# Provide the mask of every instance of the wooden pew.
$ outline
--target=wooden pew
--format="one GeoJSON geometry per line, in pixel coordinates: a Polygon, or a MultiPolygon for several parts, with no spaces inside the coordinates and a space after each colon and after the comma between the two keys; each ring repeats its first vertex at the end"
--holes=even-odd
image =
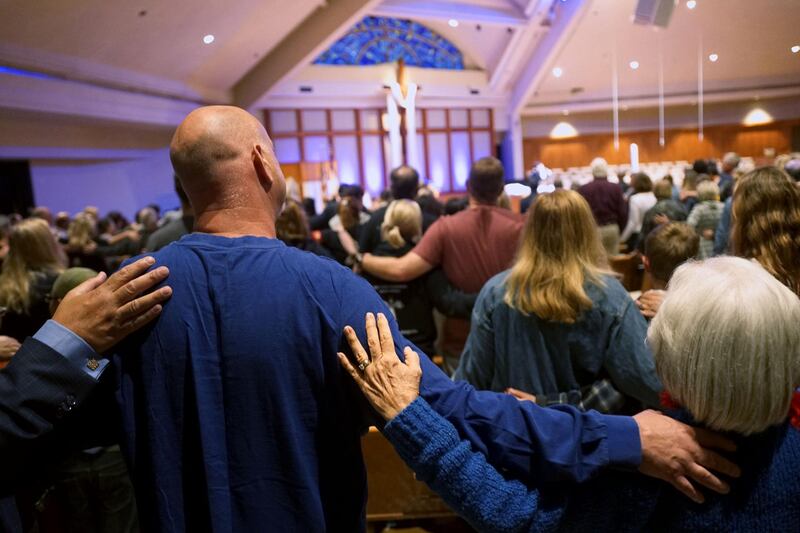
{"type": "Polygon", "coordinates": [[[448,516],[455,515],[442,500],[423,483],[417,480],[412,470],[408,468],[389,443],[374,426],[362,439],[362,450],[367,470],[368,484],[367,521],[390,521],[448,516]]]}

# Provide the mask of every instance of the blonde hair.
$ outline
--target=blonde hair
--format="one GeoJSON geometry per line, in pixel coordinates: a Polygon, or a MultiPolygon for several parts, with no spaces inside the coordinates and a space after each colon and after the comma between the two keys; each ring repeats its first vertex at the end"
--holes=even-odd
{"type": "Polygon", "coordinates": [[[678,268],[672,278],[667,295],[649,329],[648,342],[654,354],[658,374],[674,399],[687,408],[696,420],[715,430],[736,432],[746,435],[759,432],[786,420],[795,387],[800,383],[800,299],[756,262],[734,257],[718,257],[701,262],[688,263],[678,268]]]}
{"type": "Polygon", "coordinates": [[[697,185],[697,195],[699,201],[718,201],[719,199],[720,191],[718,185],[712,181],[706,180],[697,185]]]}
{"type": "Polygon", "coordinates": [[[731,241],[734,254],[746,258],[754,258],[768,271],[800,296],[800,190],[786,173],[774,167],[762,167],[750,172],[739,179],[734,189],[732,213],[731,241]]]}
{"type": "Polygon", "coordinates": [[[592,301],[583,288],[586,279],[599,286],[604,286],[601,276],[606,259],[593,216],[586,200],[577,192],[566,190],[558,190],[553,193],[537,197],[528,216],[519,250],[515,262],[507,279],[504,302],[524,314],[534,314],[541,319],[564,323],[574,323],[582,312],[592,307],[592,301]]]}
{"type": "Polygon", "coordinates": [[[401,248],[408,243],[416,243],[419,239],[422,233],[422,216],[421,209],[418,203],[412,200],[405,200],[393,200],[388,207],[381,228],[382,239],[386,241],[394,248],[401,248]]]}
{"type": "Polygon", "coordinates": [[[68,244],[69,248],[82,248],[93,242],[96,222],[92,216],[86,213],[79,213],[69,225],[67,232],[68,244]]]}
{"type": "Polygon", "coordinates": [[[63,269],[62,255],[46,221],[35,218],[30,218],[22,221],[11,229],[9,240],[9,252],[3,263],[0,275],[0,304],[18,313],[26,313],[30,305],[30,286],[32,279],[37,273],[43,272],[60,273],[63,269]]]}

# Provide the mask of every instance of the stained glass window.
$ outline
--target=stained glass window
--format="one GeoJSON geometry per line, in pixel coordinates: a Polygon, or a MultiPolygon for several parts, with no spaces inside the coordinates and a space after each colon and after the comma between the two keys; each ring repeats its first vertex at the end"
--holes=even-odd
{"type": "Polygon", "coordinates": [[[315,64],[336,65],[374,65],[394,62],[402,58],[406,65],[427,68],[458,70],[464,70],[463,58],[459,49],[446,39],[428,28],[411,20],[381,17],[367,16],[314,61],[315,64]]]}

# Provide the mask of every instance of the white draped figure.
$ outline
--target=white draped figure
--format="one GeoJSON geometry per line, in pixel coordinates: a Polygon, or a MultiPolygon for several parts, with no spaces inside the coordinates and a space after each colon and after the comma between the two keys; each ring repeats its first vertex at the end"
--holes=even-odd
{"type": "Polygon", "coordinates": [[[388,121],[391,169],[405,164],[414,168],[418,168],[418,148],[416,132],[416,107],[415,102],[417,90],[417,85],[413,83],[408,84],[407,93],[404,98],[399,82],[390,82],[391,92],[387,96],[388,121]],[[400,117],[398,105],[404,109],[406,130],[406,149],[407,157],[405,163],[403,159],[403,149],[400,130],[400,117]]]}

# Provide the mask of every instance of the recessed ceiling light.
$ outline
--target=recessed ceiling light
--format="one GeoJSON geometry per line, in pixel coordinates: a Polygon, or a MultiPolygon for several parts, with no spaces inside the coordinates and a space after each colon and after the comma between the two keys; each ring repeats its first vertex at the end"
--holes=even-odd
{"type": "Polygon", "coordinates": [[[719,56],[715,53],[713,53],[708,56],[708,57],[711,62],[716,62],[719,58],[719,56]]]}
{"type": "Polygon", "coordinates": [[[203,36],[203,41],[205,44],[209,44],[213,43],[215,39],[214,35],[210,34],[203,36]]]}
{"type": "Polygon", "coordinates": [[[634,60],[629,63],[630,68],[634,70],[638,69],[639,67],[640,66],[638,61],[634,60]]]}
{"type": "Polygon", "coordinates": [[[790,48],[790,49],[792,53],[796,53],[800,52],[800,45],[795,45],[790,48]]]}
{"type": "Polygon", "coordinates": [[[690,10],[695,8],[696,6],[696,1],[694,0],[688,0],[686,3],[687,8],[690,9],[690,10]]]}
{"type": "Polygon", "coordinates": [[[556,78],[560,78],[562,76],[563,72],[563,71],[560,67],[556,67],[552,69],[552,73],[556,78]]]}
{"type": "Polygon", "coordinates": [[[459,23],[459,21],[455,19],[449,19],[448,23],[450,27],[454,27],[452,28],[458,27],[459,23]]]}

